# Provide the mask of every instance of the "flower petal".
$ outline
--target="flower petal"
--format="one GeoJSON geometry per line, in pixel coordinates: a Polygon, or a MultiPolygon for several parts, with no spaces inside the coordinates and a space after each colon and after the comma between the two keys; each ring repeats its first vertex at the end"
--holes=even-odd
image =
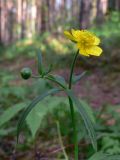
{"type": "Polygon", "coordinates": [[[94,36],[95,40],[94,45],[99,45],[100,41],[100,39],[98,37],[94,36]]]}
{"type": "Polygon", "coordinates": [[[80,36],[80,32],[81,31],[77,30],[72,29],[71,31],[72,35],[76,38],[78,38],[79,34],[80,36]]]}
{"type": "Polygon", "coordinates": [[[86,54],[92,55],[95,56],[100,56],[102,52],[102,49],[100,47],[96,46],[91,46],[91,47],[84,49],[86,50],[86,54]]]}
{"type": "Polygon", "coordinates": [[[74,37],[73,36],[70,32],[66,31],[64,31],[64,35],[69,39],[73,41],[75,41],[74,37]]]}
{"type": "Polygon", "coordinates": [[[81,46],[81,44],[79,43],[77,43],[77,47],[79,50],[79,54],[86,56],[89,56],[89,54],[87,54],[85,47],[81,46]]]}

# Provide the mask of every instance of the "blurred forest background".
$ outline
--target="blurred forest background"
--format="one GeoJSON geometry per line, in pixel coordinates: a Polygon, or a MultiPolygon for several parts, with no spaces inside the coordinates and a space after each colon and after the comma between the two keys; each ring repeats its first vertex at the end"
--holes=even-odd
{"type": "Polygon", "coordinates": [[[118,11],[119,13],[120,7],[120,1],[118,0],[63,0],[39,0],[41,1],[35,0],[5,0],[1,0],[0,3],[0,40],[1,44],[10,44],[17,41],[17,40],[22,39],[27,37],[31,37],[36,34],[37,35],[39,35],[44,32],[47,31],[55,33],[59,33],[63,31],[65,28],[69,28],[69,26],[84,29],[88,28],[94,25],[94,24],[101,25],[107,20],[111,18],[111,11],[118,11]]]}
{"type": "MultiPolygon", "coordinates": [[[[33,74],[37,76],[37,65],[36,50],[40,49],[43,56],[43,61],[47,69],[49,64],[53,64],[53,73],[63,75],[68,82],[69,72],[69,68],[72,62],[73,56],[76,51],[75,45],[64,37],[63,30],[78,29],[87,29],[100,37],[103,50],[103,54],[99,57],[83,57],[79,55],[75,69],[75,76],[87,70],[88,71],[85,77],[75,85],[74,89],[75,93],[80,99],[91,118],[96,123],[96,131],[98,139],[98,149],[106,153],[116,154],[120,154],[120,124],[119,126],[120,118],[120,34],[120,0],[0,0],[0,160],[42,160],[45,158],[49,160],[61,160],[65,159],[60,145],[59,132],[61,132],[61,136],[64,142],[64,146],[71,160],[73,159],[73,149],[72,128],[68,104],[67,100],[63,94],[53,96],[46,98],[43,102],[38,104],[28,116],[20,136],[20,143],[16,148],[16,153],[14,149],[16,142],[16,128],[18,120],[24,108],[38,95],[42,94],[44,90],[47,90],[53,88],[53,84],[51,84],[47,81],[32,79],[26,81],[21,79],[20,70],[24,67],[28,67],[32,68],[33,74]]],[[[76,120],[78,131],[78,136],[80,141],[79,146],[80,160],[87,160],[94,152],[89,141],[82,121],[77,112],[76,113],[76,120]]]]}

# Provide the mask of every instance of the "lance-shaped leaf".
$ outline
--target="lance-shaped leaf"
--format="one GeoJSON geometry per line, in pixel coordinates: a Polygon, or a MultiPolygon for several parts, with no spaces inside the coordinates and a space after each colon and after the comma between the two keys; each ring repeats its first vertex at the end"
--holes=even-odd
{"type": "Polygon", "coordinates": [[[66,87],[66,82],[64,78],[64,77],[57,75],[48,75],[48,79],[49,78],[54,81],[60,83],[58,84],[62,84],[60,85],[64,87],[65,89],[66,87]]]}
{"type": "Polygon", "coordinates": [[[38,72],[41,76],[43,74],[43,70],[42,59],[42,55],[40,51],[39,50],[37,54],[38,62],[38,72]]]}
{"type": "Polygon", "coordinates": [[[85,71],[79,75],[76,76],[75,74],[72,79],[72,83],[74,84],[79,81],[86,75],[87,71],[85,71]]]}
{"type": "Polygon", "coordinates": [[[79,113],[80,113],[81,116],[84,122],[85,126],[87,130],[91,141],[94,149],[95,149],[96,152],[97,150],[97,145],[96,136],[93,124],[90,117],[89,116],[82,105],[83,104],[79,102],[81,101],[79,101],[71,90],[64,90],[66,93],[71,99],[77,108],[79,113]]]}
{"type": "Polygon", "coordinates": [[[19,134],[23,125],[24,122],[27,116],[30,112],[36,105],[36,104],[42,100],[46,97],[52,94],[54,94],[60,91],[61,90],[57,88],[53,88],[55,89],[52,89],[41,95],[34,99],[31,103],[25,110],[22,114],[20,119],[19,120],[17,128],[17,141],[18,143],[19,134]]]}

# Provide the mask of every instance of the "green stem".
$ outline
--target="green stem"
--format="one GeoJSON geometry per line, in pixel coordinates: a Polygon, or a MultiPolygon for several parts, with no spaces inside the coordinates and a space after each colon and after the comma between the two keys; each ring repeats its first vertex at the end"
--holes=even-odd
{"type": "MultiPolygon", "coordinates": [[[[70,97],[69,98],[69,102],[71,114],[73,129],[74,141],[75,149],[74,150],[75,160],[78,160],[78,143],[77,132],[75,120],[75,113],[73,105],[73,103],[70,97]]],[[[72,62],[71,68],[69,80],[69,89],[71,89],[72,85],[72,80],[74,68],[77,57],[79,53],[79,49],[75,55],[75,56],[73,60],[73,64],[72,62]]]]}

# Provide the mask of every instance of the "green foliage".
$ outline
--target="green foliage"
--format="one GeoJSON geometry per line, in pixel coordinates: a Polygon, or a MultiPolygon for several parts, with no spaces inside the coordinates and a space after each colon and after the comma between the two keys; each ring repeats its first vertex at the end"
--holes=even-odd
{"type": "Polygon", "coordinates": [[[25,103],[21,103],[19,104],[18,104],[14,106],[9,108],[2,114],[0,122],[0,127],[5,123],[7,122],[12,118],[21,110],[25,107],[25,103]]]}
{"type": "Polygon", "coordinates": [[[57,83],[61,85],[59,86],[62,86],[64,88],[68,87],[67,86],[66,82],[64,78],[64,77],[57,75],[50,75],[49,73],[48,78],[52,80],[54,81],[52,82],[57,82],[57,83]]]}
{"type": "MultiPolygon", "coordinates": [[[[27,115],[26,121],[29,127],[29,128],[31,131],[33,137],[34,139],[36,134],[38,130],[38,129],[43,128],[47,128],[48,126],[48,124],[46,124],[46,120],[45,119],[50,115],[52,120],[52,115],[55,114],[55,110],[57,110],[57,112],[60,108],[61,110],[61,104],[64,103],[66,108],[68,104],[66,104],[66,100],[65,99],[67,98],[54,96],[54,98],[51,96],[49,97],[48,97],[40,103],[35,106],[35,108],[33,108],[28,116],[27,115]],[[53,100],[51,99],[53,98],[53,100]]],[[[63,108],[63,112],[65,111],[63,108]]],[[[54,121],[56,119],[55,117],[54,121]]]]}
{"type": "Polygon", "coordinates": [[[12,129],[12,127],[8,129],[0,129],[0,137],[6,136],[11,134],[13,131],[14,133],[16,129],[13,127],[12,129]]]}
{"type": "Polygon", "coordinates": [[[22,87],[22,86],[11,85],[12,84],[10,83],[15,81],[17,77],[10,72],[6,71],[2,72],[0,72],[1,79],[0,80],[0,101],[1,107],[0,109],[1,111],[7,108],[7,107],[14,106],[12,105],[20,103],[21,100],[24,100],[25,96],[27,96],[27,95],[29,91],[28,91],[26,86],[22,87]]]}
{"type": "Polygon", "coordinates": [[[90,156],[89,160],[103,160],[107,158],[107,155],[101,152],[99,152],[95,153],[91,158],[90,156]]]}
{"type": "Polygon", "coordinates": [[[89,116],[83,106],[81,102],[80,104],[80,101],[76,98],[72,92],[73,91],[67,90],[65,90],[65,91],[69,97],[70,97],[77,108],[79,113],[80,113],[81,116],[84,122],[85,126],[87,130],[91,141],[94,149],[97,151],[97,145],[96,136],[92,121],[91,120],[89,116]]]}
{"type": "Polygon", "coordinates": [[[85,71],[79,75],[73,75],[72,80],[73,85],[74,84],[78,82],[86,75],[86,71],[85,71]]]}
{"type": "MultiPolygon", "coordinates": [[[[45,126],[44,119],[49,113],[52,117],[54,115],[55,120],[56,119],[59,119],[61,122],[61,124],[63,123],[64,119],[68,118],[68,121],[70,121],[70,115],[69,113],[69,117],[66,115],[68,115],[69,111],[68,104],[68,100],[64,97],[59,97],[55,96],[53,101],[52,98],[54,97],[50,97],[45,100],[44,100],[33,109],[32,110],[26,119],[26,122],[31,132],[33,138],[35,138],[36,134],[37,133],[39,128],[43,127],[48,128],[47,127],[48,125],[47,123],[46,127],[45,126]],[[62,114],[62,118],[61,116],[62,114]],[[61,114],[58,114],[59,113],[61,114]]],[[[10,123],[10,120],[14,118],[19,112],[25,108],[26,108],[26,104],[28,104],[28,101],[27,103],[23,103],[17,104],[12,107],[11,107],[4,111],[2,115],[1,114],[0,128],[1,126],[0,133],[2,135],[6,135],[5,132],[7,133],[14,130],[8,129],[8,132],[5,128],[5,131],[2,126],[7,123],[10,123]]],[[[84,106],[86,111],[89,115],[90,116],[92,121],[96,121],[94,119],[93,113],[91,109],[87,103],[83,101],[81,101],[82,105],[84,106]]],[[[64,130],[65,128],[67,129],[66,127],[62,126],[60,127],[63,127],[62,131],[63,135],[65,134],[64,130]]],[[[81,121],[80,123],[79,125],[78,123],[78,131],[81,123],[81,125],[82,125],[81,121]]],[[[77,121],[80,120],[79,116],[77,116],[77,121]]],[[[80,135],[81,137],[81,132],[82,130],[80,127],[80,135]]],[[[69,134],[69,131],[67,131],[67,134],[69,134]]],[[[69,122],[65,124],[68,125],[69,122]]],[[[82,139],[84,137],[83,135],[82,139]]],[[[83,132],[84,134],[84,131],[83,132]]]]}
{"type": "Polygon", "coordinates": [[[119,35],[120,25],[119,12],[110,12],[107,18],[106,18],[107,20],[106,21],[103,25],[99,26],[97,26],[91,29],[91,31],[95,32],[98,36],[103,37],[104,37],[108,38],[113,36],[116,35],[116,36],[119,35]]]}
{"type": "Polygon", "coordinates": [[[115,155],[118,154],[120,154],[120,136],[118,139],[118,136],[114,136],[116,135],[112,136],[109,135],[102,138],[102,148],[101,148],[104,152],[115,155]]]}
{"type": "Polygon", "coordinates": [[[99,119],[98,123],[99,127],[97,129],[98,135],[100,135],[99,142],[98,140],[100,148],[103,152],[110,154],[117,155],[115,154],[120,154],[120,134],[119,136],[120,129],[119,120],[120,122],[120,117],[119,113],[120,107],[119,105],[115,106],[111,106],[107,105],[109,106],[105,107],[105,112],[104,110],[103,116],[106,118],[103,118],[99,119]]]}
{"type": "Polygon", "coordinates": [[[57,64],[56,60],[60,59],[60,55],[61,57],[61,59],[65,57],[66,54],[71,53],[74,51],[75,51],[75,47],[72,46],[62,38],[60,39],[56,39],[56,37],[51,35],[50,33],[45,33],[38,36],[36,36],[30,39],[24,39],[17,42],[5,48],[7,49],[3,51],[4,53],[4,57],[7,59],[13,59],[17,57],[18,56],[22,56],[32,58],[36,56],[36,50],[40,49],[43,54],[47,54],[46,59],[47,60],[49,60],[49,62],[53,62],[57,64]],[[55,55],[53,56],[51,58],[51,55],[55,55]]]}
{"type": "Polygon", "coordinates": [[[115,155],[115,156],[111,154],[113,153],[109,154],[106,154],[102,152],[98,152],[96,153],[90,158],[87,160],[107,160],[105,159],[110,160],[119,160],[120,159],[120,155],[115,155]]]}
{"type": "MultiPolygon", "coordinates": [[[[35,107],[37,103],[44,99],[46,97],[52,94],[59,92],[60,90],[56,88],[52,89],[41,95],[36,98],[32,101],[30,105],[28,105],[28,106],[23,113],[18,123],[17,132],[17,140],[18,140],[21,129],[26,118],[31,110],[35,107]]],[[[32,131],[33,135],[35,135],[35,130],[34,133],[32,129],[32,131]]],[[[32,114],[31,115],[33,118],[32,114]]]]}

